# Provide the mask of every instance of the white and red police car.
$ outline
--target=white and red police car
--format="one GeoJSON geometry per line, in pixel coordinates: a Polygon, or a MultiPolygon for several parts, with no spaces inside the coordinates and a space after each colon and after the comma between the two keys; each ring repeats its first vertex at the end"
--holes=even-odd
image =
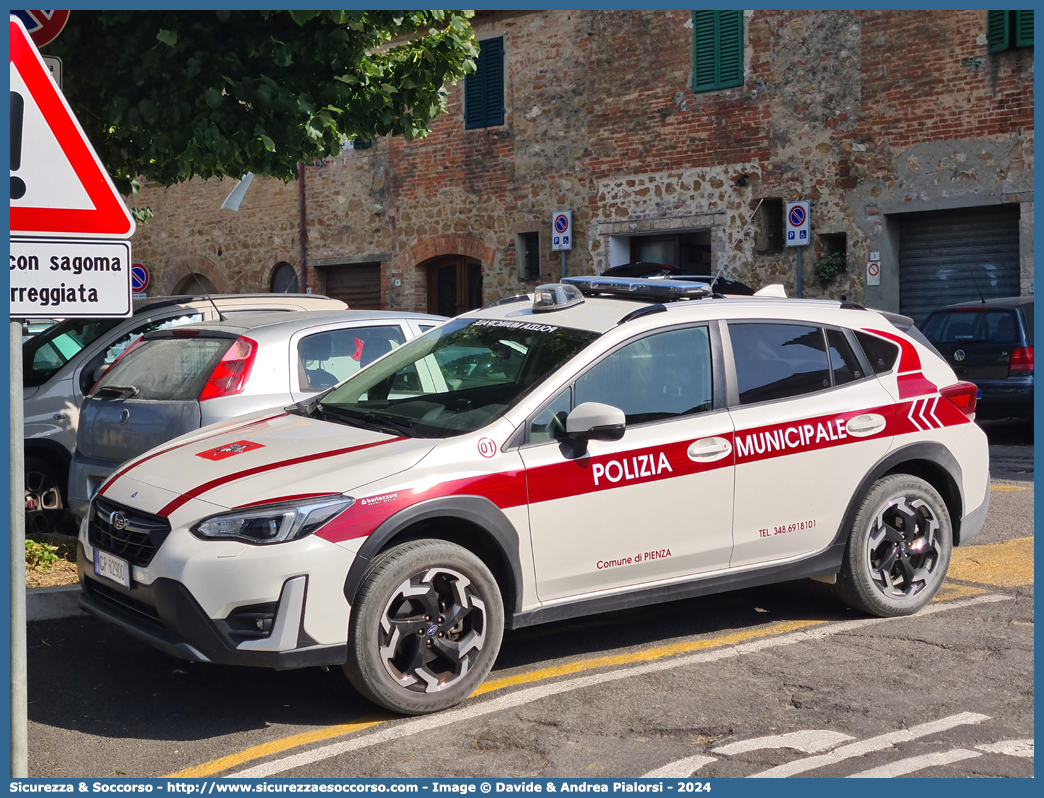
{"type": "Polygon", "coordinates": [[[357,689],[378,704],[409,715],[439,710],[464,700],[490,671],[506,629],[801,577],[835,579],[843,599],[862,612],[885,616],[913,613],[930,601],[944,579],[953,546],[965,543],[983,527],[989,495],[987,441],[974,422],[976,386],[961,381],[934,351],[875,312],[837,302],[712,296],[705,283],[594,277],[576,278],[461,316],[392,352],[333,389],[284,410],[247,416],[179,438],[120,467],[95,495],[78,539],[83,608],[172,655],[196,661],[287,668],[341,664],[357,689]]]}

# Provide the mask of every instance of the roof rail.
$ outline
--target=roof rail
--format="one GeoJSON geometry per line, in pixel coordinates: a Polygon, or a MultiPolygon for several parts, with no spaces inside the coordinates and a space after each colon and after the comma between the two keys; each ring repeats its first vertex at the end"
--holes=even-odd
{"type": "Polygon", "coordinates": [[[607,295],[616,297],[660,302],[703,298],[712,296],[711,286],[702,282],[675,280],[593,276],[563,278],[562,282],[576,287],[585,296],[607,295]]]}

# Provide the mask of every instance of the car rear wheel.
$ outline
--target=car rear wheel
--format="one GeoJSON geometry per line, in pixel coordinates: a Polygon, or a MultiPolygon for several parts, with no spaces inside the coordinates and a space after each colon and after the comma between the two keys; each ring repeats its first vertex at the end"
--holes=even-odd
{"type": "Polygon", "coordinates": [[[25,531],[27,535],[50,533],[56,531],[65,514],[66,505],[63,485],[60,476],[61,469],[51,461],[35,456],[26,456],[24,470],[25,508],[25,531]]]}
{"type": "Polygon", "coordinates": [[[952,525],[946,505],[939,493],[928,482],[910,475],[898,474],[883,478],[874,484],[861,505],[851,531],[837,583],[838,594],[852,607],[877,617],[892,617],[912,614],[924,607],[935,595],[945,577],[952,551],[952,525]]]}
{"type": "Polygon", "coordinates": [[[487,676],[499,651],[504,625],[504,611],[500,592],[492,573],[478,557],[458,545],[438,540],[418,540],[395,546],[375,559],[363,581],[352,610],[345,673],[358,691],[378,705],[405,715],[419,715],[448,708],[466,699],[487,676]]]}

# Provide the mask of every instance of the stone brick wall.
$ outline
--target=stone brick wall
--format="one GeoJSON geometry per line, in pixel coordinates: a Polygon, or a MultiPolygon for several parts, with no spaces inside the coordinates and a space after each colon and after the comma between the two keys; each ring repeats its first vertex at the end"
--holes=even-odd
{"type": "MultiPolygon", "coordinates": [[[[1020,205],[1022,291],[1033,291],[1033,49],[986,53],[985,11],[747,11],[744,18],[745,85],[723,91],[692,93],[692,15],[686,11],[599,11],[487,12],[474,20],[477,39],[505,38],[505,125],[465,131],[461,83],[451,91],[449,109],[423,141],[380,140],[369,150],[352,150],[305,168],[306,240],[309,266],[379,260],[386,308],[427,309],[425,261],[440,255],[465,255],[482,263],[485,302],[526,289],[516,274],[517,234],[539,231],[542,280],[555,279],[559,266],[549,242],[552,211],[573,209],[575,247],[567,256],[569,274],[590,273],[608,266],[613,236],[709,230],[713,264],[756,287],[778,281],[795,291],[795,252],[758,252],[759,219],[748,222],[760,199],[811,200],[814,234],[846,234],[850,270],[826,289],[814,284],[811,265],[822,252],[818,242],[805,253],[805,295],[830,295],[898,309],[897,255],[889,219],[903,212],[1014,202],[1020,205]],[[863,264],[873,250],[885,259],[882,287],[864,288],[863,264]]],[[[218,210],[233,181],[194,181],[168,189],[148,185],[132,202],[153,207],[156,216],[134,238],[134,257],[150,266],[156,293],[170,291],[184,275],[197,270],[225,291],[267,290],[273,268],[282,261],[300,268],[297,185],[257,178],[238,212],[218,210]]],[[[322,291],[322,270],[309,268],[309,286],[322,291]]]]}

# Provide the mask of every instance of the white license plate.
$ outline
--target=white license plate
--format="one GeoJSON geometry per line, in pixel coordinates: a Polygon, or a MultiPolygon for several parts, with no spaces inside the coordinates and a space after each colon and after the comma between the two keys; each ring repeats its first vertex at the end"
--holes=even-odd
{"type": "Polygon", "coordinates": [[[94,571],[96,575],[109,579],[130,589],[130,567],[128,562],[95,548],[94,553],[94,571]]]}

